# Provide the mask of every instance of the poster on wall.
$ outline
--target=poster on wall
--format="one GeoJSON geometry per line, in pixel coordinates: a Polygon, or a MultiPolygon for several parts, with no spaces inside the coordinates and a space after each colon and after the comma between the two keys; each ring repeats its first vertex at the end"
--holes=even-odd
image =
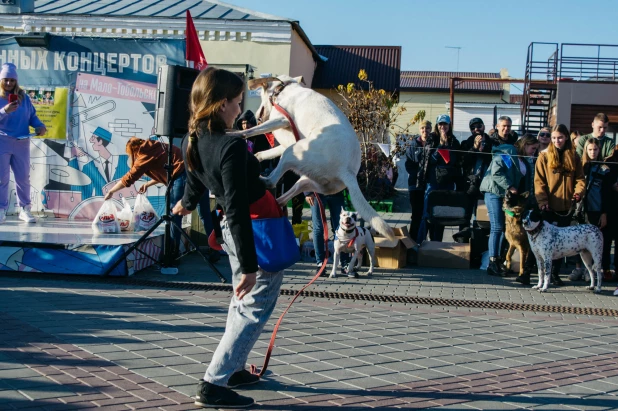
{"type": "MultiPolygon", "coordinates": [[[[46,125],[47,133],[39,138],[62,139],[67,138],[66,129],[68,110],[67,106],[69,89],[66,87],[58,87],[24,86],[23,88],[35,108],[38,118],[46,125]]],[[[33,134],[35,130],[31,128],[33,134]]]]}
{"type": "MultiPolygon", "coordinates": [[[[184,65],[184,40],[78,38],[51,36],[49,49],[20,48],[12,38],[4,38],[0,51],[0,64],[11,62],[17,66],[21,84],[33,86],[27,89],[29,96],[36,101],[37,112],[50,130],[45,138],[31,138],[31,194],[32,210],[61,218],[92,219],[102,204],[104,193],[118,181],[130,168],[124,146],[130,137],[149,138],[153,129],[157,75],[158,68],[164,65],[184,65]],[[65,97],[65,114],[57,107],[65,97]],[[66,129],[62,132],[60,123],[63,116],[66,129]]],[[[147,193],[149,199],[158,212],[162,211],[165,187],[152,185],[147,193]]],[[[146,179],[114,195],[118,201],[122,195],[131,202],[146,179]]],[[[9,213],[18,212],[13,176],[11,173],[9,213]]]]}

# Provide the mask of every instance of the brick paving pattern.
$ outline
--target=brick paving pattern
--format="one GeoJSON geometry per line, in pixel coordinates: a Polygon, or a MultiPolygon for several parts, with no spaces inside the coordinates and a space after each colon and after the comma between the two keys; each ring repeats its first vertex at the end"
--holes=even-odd
{"type": "MultiPolygon", "coordinates": [[[[267,375],[261,383],[240,391],[257,399],[256,410],[343,410],[439,408],[457,410],[520,409],[549,410],[618,410],[618,321],[610,316],[423,305],[308,297],[299,299],[283,322],[267,375]]],[[[217,279],[194,254],[183,258],[179,276],[163,276],[151,270],[135,277],[163,281],[159,286],[145,287],[117,284],[39,278],[0,276],[0,410],[24,409],[37,410],[195,410],[192,397],[224,329],[230,292],[165,288],[165,281],[219,283],[217,279]]],[[[517,285],[512,278],[492,278],[477,270],[444,270],[413,267],[400,270],[377,269],[374,277],[319,279],[313,290],[503,302],[618,309],[618,298],[611,297],[612,284],[605,286],[603,296],[584,291],[584,283],[572,283],[544,294],[517,285]]],[[[282,296],[267,328],[250,355],[250,361],[260,367],[275,320],[292,297],[282,296]]],[[[313,263],[304,261],[286,274],[284,288],[299,289],[314,273],[313,263]]],[[[391,220],[406,223],[406,215],[391,214],[391,220]]],[[[217,265],[229,277],[226,258],[217,265]]]]}

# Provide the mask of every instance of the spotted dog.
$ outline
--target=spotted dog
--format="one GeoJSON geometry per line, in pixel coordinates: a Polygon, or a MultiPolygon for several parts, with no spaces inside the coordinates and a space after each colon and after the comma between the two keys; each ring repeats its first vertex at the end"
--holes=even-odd
{"type": "Polygon", "coordinates": [[[369,254],[370,264],[369,270],[366,276],[372,276],[375,258],[375,245],[371,232],[363,227],[357,227],[356,223],[358,218],[358,214],[354,212],[350,212],[343,209],[340,214],[339,226],[336,232],[336,238],[334,245],[333,267],[329,278],[335,278],[337,266],[339,265],[340,253],[349,253],[353,254],[348,267],[348,277],[359,277],[354,271],[359,269],[362,265],[361,251],[366,248],[369,254]]]}
{"type": "Polygon", "coordinates": [[[539,283],[532,288],[544,292],[548,289],[552,267],[552,260],[574,255],[580,254],[586,268],[589,272],[591,281],[588,289],[593,290],[597,294],[601,292],[602,279],[603,275],[601,267],[603,242],[602,234],[599,228],[593,225],[587,224],[560,228],[543,221],[541,212],[535,209],[527,211],[522,220],[523,226],[527,233],[531,250],[535,255],[539,272],[539,283]],[[596,288],[594,282],[594,271],[597,275],[596,288]]]}

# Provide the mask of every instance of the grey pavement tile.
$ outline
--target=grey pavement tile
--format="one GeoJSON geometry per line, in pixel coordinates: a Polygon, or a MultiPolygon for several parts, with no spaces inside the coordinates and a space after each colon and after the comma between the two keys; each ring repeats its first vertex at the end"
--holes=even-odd
{"type": "Polygon", "coordinates": [[[524,409],[517,405],[504,402],[497,399],[494,401],[487,400],[483,401],[474,401],[463,404],[469,409],[482,410],[519,410],[524,409]]]}

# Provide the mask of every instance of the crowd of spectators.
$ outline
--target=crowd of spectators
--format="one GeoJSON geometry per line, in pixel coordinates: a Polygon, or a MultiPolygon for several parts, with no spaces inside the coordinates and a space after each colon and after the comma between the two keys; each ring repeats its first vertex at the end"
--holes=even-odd
{"type": "MultiPolygon", "coordinates": [[[[604,279],[611,280],[614,274],[610,267],[611,244],[618,239],[618,217],[609,211],[610,204],[618,199],[618,156],[613,138],[606,135],[610,119],[601,112],[593,118],[591,134],[582,135],[577,131],[570,132],[564,124],[541,128],[537,135],[525,134],[520,138],[512,129],[512,120],[506,116],[499,117],[495,128],[486,133],[483,119],[473,117],[469,122],[471,135],[460,144],[453,136],[451,120],[447,114],[438,116],[434,130],[428,120],[419,124],[419,134],[410,138],[405,155],[405,166],[408,173],[408,186],[411,211],[410,236],[420,244],[428,239],[442,242],[444,227],[428,224],[428,195],[435,190],[459,191],[467,193],[467,205],[475,219],[478,201],[483,199],[489,217],[490,225],[488,244],[489,263],[487,269],[488,275],[505,277],[509,274],[503,263],[505,251],[505,216],[503,205],[506,192],[521,193],[528,192],[528,206],[540,208],[546,221],[561,227],[579,223],[595,224],[600,228],[604,237],[603,263],[604,279]]],[[[530,284],[530,273],[535,264],[534,255],[530,253],[523,272],[516,280],[523,284],[530,284]]],[[[554,261],[551,275],[554,286],[563,284],[559,275],[562,261],[554,261]]],[[[583,279],[587,274],[578,262],[570,277],[573,280],[583,279]]],[[[614,252],[614,267],[618,261],[614,252]]]]}

